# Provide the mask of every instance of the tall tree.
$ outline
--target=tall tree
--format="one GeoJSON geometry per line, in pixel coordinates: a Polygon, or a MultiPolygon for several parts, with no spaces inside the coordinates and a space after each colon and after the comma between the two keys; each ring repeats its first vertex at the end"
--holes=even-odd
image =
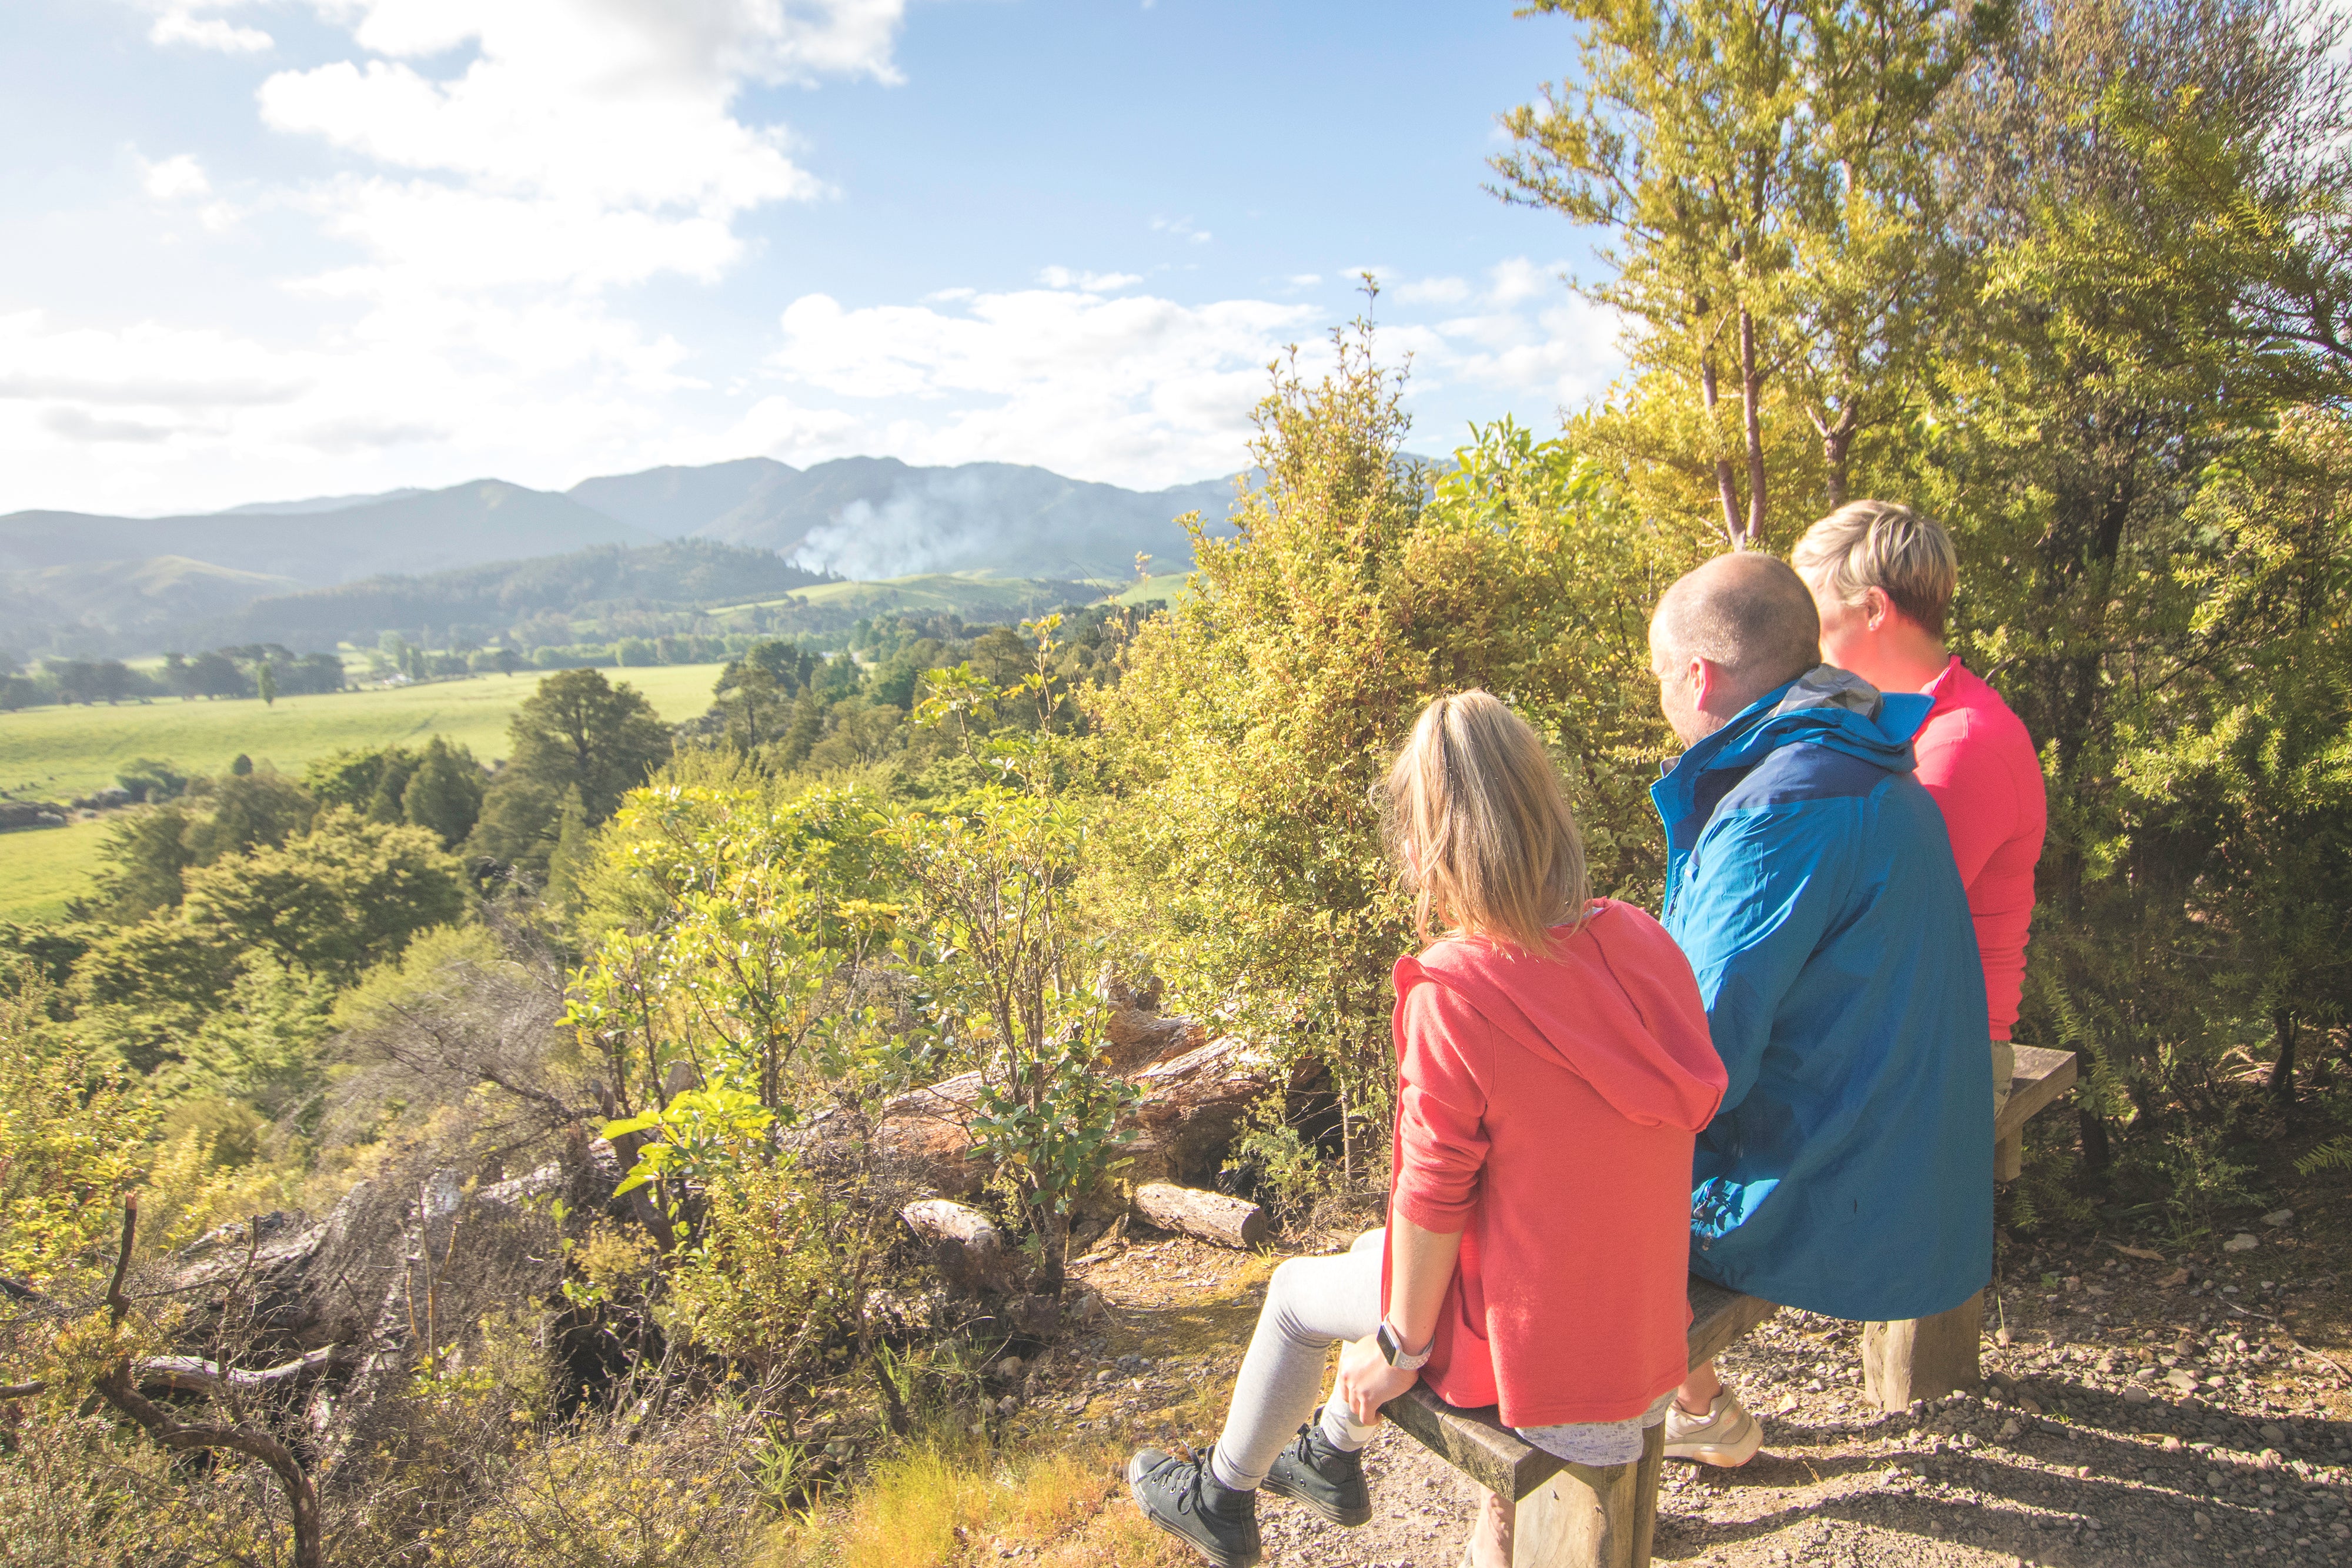
{"type": "Polygon", "coordinates": [[[587,827],[593,829],[610,817],[627,790],[636,788],[672,754],[671,733],[642,695],[626,684],[610,685],[600,671],[587,669],[561,672],[543,680],[509,723],[513,752],[489,782],[470,845],[476,852],[543,873],[554,849],[567,791],[577,789],[587,827]]]}
{"type": "Polygon", "coordinates": [[[437,835],[444,849],[453,849],[467,839],[479,816],[487,780],[467,747],[450,745],[444,737],[434,737],[401,794],[401,816],[408,825],[429,829],[437,835]]]}
{"type": "Polygon", "coordinates": [[[1936,370],[1932,438],[1919,453],[1918,484],[1957,529],[1964,558],[1958,631],[2043,747],[2053,811],[2023,1024],[2080,1051],[2091,1072],[2078,1103],[2085,1155],[2104,1166],[2112,1128],[2129,1124],[2187,1171],[2221,1120],[2215,1077],[2224,1051],[2293,1041],[2292,1017],[2313,998],[2276,981],[2293,973],[2291,931],[2347,932],[2341,823],[2352,800],[2328,743],[2346,723],[2344,618],[2315,610],[2342,592],[2351,380],[2339,322],[2352,283],[2342,139],[2344,74],[2328,57],[2338,31],[2317,13],[2232,0],[2057,0],[2025,12],[2016,39],[1948,105],[1946,150],[1958,235],[1972,248],[1977,287],[1936,370]],[[2210,1113],[2167,1129],[2168,1108],[2185,1103],[2210,1113]],[[2250,900],[2297,912],[2281,923],[2250,900]]]}
{"type": "Polygon", "coordinates": [[[1600,255],[1609,275],[1583,290],[1629,322],[1629,358],[1641,382],[1627,391],[1614,434],[1632,462],[1701,472],[1710,480],[1723,538],[1735,549],[1760,543],[1789,473],[1774,474],[1772,419],[1792,403],[1814,431],[1823,500],[1843,499],[1855,440],[1905,410],[1945,268],[1937,254],[1931,162],[1916,129],[2001,13],[1999,5],[1964,8],[1951,0],[1534,0],[1529,11],[1566,16],[1580,24],[1580,75],[1502,117],[1517,146],[1493,161],[1504,199],[1544,207],[1608,233],[1600,255]]]}

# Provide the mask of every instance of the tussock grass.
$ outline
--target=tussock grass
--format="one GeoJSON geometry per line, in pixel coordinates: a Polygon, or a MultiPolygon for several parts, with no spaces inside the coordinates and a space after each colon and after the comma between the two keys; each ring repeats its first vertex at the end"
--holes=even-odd
{"type": "Polygon", "coordinates": [[[1000,1562],[998,1543],[1020,1547],[1019,1561],[1049,1568],[1179,1568],[1185,1556],[1141,1520],[1129,1502],[1121,1472],[1128,1449],[1101,1442],[1057,1451],[992,1451],[984,1443],[956,1434],[922,1438],[875,1465],[846,1503],[780,1531],[761,1568],[957,1568],[1000,1562]]]}

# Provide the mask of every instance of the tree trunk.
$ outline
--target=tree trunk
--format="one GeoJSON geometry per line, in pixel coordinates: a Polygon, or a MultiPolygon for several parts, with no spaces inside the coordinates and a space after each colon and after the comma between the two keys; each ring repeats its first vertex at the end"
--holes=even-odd
{"type": "Polygon", "coordinates": [[[1147,1183],[1138,1187],[1134,1198],[1135,1210],[1151,1225],[1241,1249],[1254,1249],[1265,1240],[1268,1227],[1266,1216],[1258,1205],[1223,1194],[1166,1183],[1147,1183]]]}
{"type": "Polygon", "coordinates": [[[2297,1020],[2291,1009],[2280,1009],[2273,1011],[2274,1033],[2277,1044],[2277,1055],[2267,1086],[2272,1097],[2283,1105],[2290,1105],[2294,1103],[2297,1035],[2297,1020]]]}
{"type": "MultiPolygon", "coordinates": [[[[1730,548],[1739,549],[1741,535],[1741,517],[1733,466],[1727,457],[1717,456],[1715,463],[1719,501],[1723,513],[1725,536],[1730,548]]],[[[1719,403],[1718,380],[1711,346],[1701,356],[1701,388],[1703,407],[1707,415],[1710,433],[1715,430],[1715,418],[1719,403]]]]}
{"type": "Polygon", "coordinates": [[[1755,324],[1750,309],[1743,303],[1739,311],[1742,389],[1748,490],[1747,524],[1741,548],[1755,548],[1762,543],[1767,515],[1765,463],[1760,431],[1760,398],[1762,375],[1758,365],[1755,324]]]}
{"type": "Polygon", "coordinates": [[[1815,422],[1822,437],[1825,471],[1826,507],[1832,511],[1846,504],[1850,447],[1859,426],[1856,402],[1850,397],[1834,424],[1815,422]]]}

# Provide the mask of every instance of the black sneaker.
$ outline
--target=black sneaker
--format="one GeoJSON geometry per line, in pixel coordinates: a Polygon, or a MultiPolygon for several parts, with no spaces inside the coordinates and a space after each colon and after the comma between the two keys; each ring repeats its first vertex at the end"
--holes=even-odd
{"type": "Polygon", "coordinates": [[[1336,1448],[1313,1422],[1300,1427],[1297,1439],[1276,1458],[1264,1484],[1265,1490],[1291,1499],[1340,1526],[1354,1527],[1369,1522],[1372,1512],[1360,1452],[1336,1448]]]}
{"type": "Polygon", "coordinates": [[[1155,1448],[1144,1448],[1131,1458],[1127,1474],[1136,1503],[1150,1521],[1194,1548],[1218,1568],[1254,1568],[1263,1555],[1254,1492],[1231,1490],[1218,1483],[1208,1472],[1206,1457],[1174,1456],[1155,1448]]]}

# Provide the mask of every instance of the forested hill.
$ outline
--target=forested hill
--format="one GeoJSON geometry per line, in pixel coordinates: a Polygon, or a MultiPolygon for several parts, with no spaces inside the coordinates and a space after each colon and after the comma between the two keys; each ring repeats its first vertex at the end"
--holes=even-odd
{"type": "Polygon", "coordinates": [[[504,626],[518,617],[471,612],[499,595],[551,612],[585,612],[610,601],[641,599],[665,605],[753,599],[831,577],[872,580],[950,572],[1066,581],[1128,578],[1139,553],[1154,557],[1162,571],[1190,569],[1190,539],[1176,519],[1197,509],[1222,531],[1234,490],[1226,478],[1146,492],[1067,478],[1037,467],[990,463],[929,468],[856,456],[799,469],[762,457],[589,479],[559,495],[489,479],[445,489],[253,504],[219,514],[131,518],[47,510],[0,515],[0,652],[22,657],[129,655],[228,641],[304,643],[451,622],[504,626]],[[635,568],[580,556],[583,549],[693,538],[751,552],[720,557],[660,556],[635,568]],[[665,574],[700,559],[729,561],[740,580],[668,583],[665,574]],[[476,567],[493,569],[464,588],[452,581],[393,587],[388,574],[428,577],[476,567]],[[354,590],[261,607],[253,601],[349,585],[354,590]],[[567,583],[582,597],[555,595],[567,583]]]}
{"type": "Polygon", "coordinates": [[[494,632],[537,616],[594,616],[614,611],[684,612],[722,601],[776,596],[827,579],[790,564],[772,551],[688,538],[640,549],[602,546],[554,556],[459,569],[419,576],[386,575],[330,588],[266,597],[184,629],[190,647],[274,643],[295,646],[332,646],[339,642],[371,643],[383,630],[472,626],[494,632]]]}
{"type": "Polygon", "coordinates": [[[12,572],[177,556],[236,571],[266,573],[320,587],[388,572],[415,573],[576,550],[593,544],[652,544],[667,536],[609,516],[567,497],[489,479],[437,491],[410,494],[312,513],[187,515],[142,519],[54,511],[18,512],[0,517],[0,570],[12,572]]]}
{"type": "Polygon", "coordinates": [[[983,570],[1008,576],[1075,580],[1126,577],[1139,551],[1176,566],[1189,561],[1190,541],[1174,519],[1194,509],[1222,524],[1234,496],[1232,481],[1222,478],[1147,492],[1071,479],[1039,467],[994,463],[919,468],[890,458],[851,457],[800,469],[761,457],[694,468],[667,467],[582,482],[566,494],[614,517],[672,537],[688,535],[775,549],[806,569],[859,580],[888,579],[927,572],[983,570]]]}

